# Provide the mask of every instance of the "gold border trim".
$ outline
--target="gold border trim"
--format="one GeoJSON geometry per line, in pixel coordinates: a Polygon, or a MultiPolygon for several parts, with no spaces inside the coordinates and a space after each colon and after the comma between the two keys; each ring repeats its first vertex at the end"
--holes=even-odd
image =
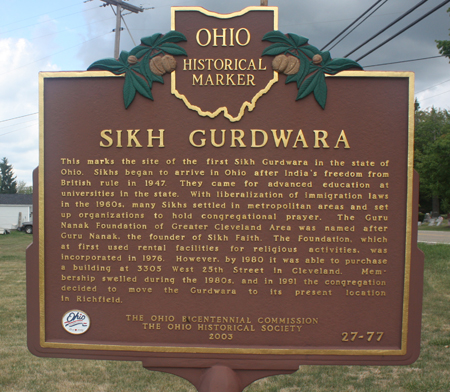
{"type": "Polygon", "coordinates": [[[274,30],[278,30],[278,7],[272,6],[253,6],[247,7],[239,11],[226,14],[222,14],[215,12],[207,10],[205,8],[197,6],[187,7],[179,6],[171,7],[171,30],[176,30],[175,25],[175,12],[180,11],[196,11],[205,14],[205,15],[215,17],[221,19],[230,19],[234,17],[241,16],[251,11],[274,11],[274,30]]]}
{"type": "MultiPolygon", "coordinates": [[[[40,81],[49,78],[70,78],[77,77],[81,78],[90,77],[123,77],[124,73],[119,75],[114,74],[108,71],[57,71],[53,72],[39,72],[40,81]]],[[[44,109],[43,100],[43,95],[42,98],[42,109],[44,109]]],[[[43,89],[42,92],[43,94],[43,89]]]]}
{"type": "Polygon", "coordinates": [[[44,239],[44,113],[44,79],[49,78],[97,77],[121,77],[121,75],[115,75],[107,71],[85,71],[81,72],[43,72],[39,74],[39,118],[40,133],[39,138],[40,142],[39,151],[40,156],[39,169],[39,282],[40,344],[42,348],[117,351],[168,353],[194,353],[217,354],[300,355],[360,356],[380,355],[389,356],[398,356],[407,354],[411,267],[412,225],[414,136],[414,72],[378,71],[344,71],[330,77],[370,77],[408,78],[409,101],[408,114],[407,191],[406,224],[404,286],[402,317],[402,332],[400,349],[378,349],[374,350],[360,349],[296,349],[262,348],[257,349],[239,348],[180,347],[172,346],[156,346],[100,344],[85,344],[49,342],[45,341],[45,271],[44,264],[45,260],[44,239]]]}
{"type": "Polygon", "coordinates": [[[39,73],[39,171],[38,173],[39,183],[38,187],[39,191],[39,205],[38,209],[39,213],[39,291],[39,302],[40,328],[39,335],[41,346],[45,341],[45,270],[44,266],[45,254],[44,247],[45,243],[44,230],[44,161],[44,80],[47,75],[46,73],[39,73]]]}
{"type": "Polygon", "coordinates": [[[403,312],[402,351],[406,354],[407,350],[408,326],[409,314],[411,267],[412,234],[413,204],[414,169],[414,133],[415,111],[415,98],[414,94],[415,74],[411,72],[409,74],[409,79],[408,128],[408,152],[407,175],[407,204],[406,227],[405,252],[405,272],[404,291],[403,312]]]}
{"type": "Polygon", "coordinates": [[[385,350],[381,349],[375,350],[356,349],[352,350],[348,349],[341,350],[337,349],[291,349],[269,348],[250,349],[246,348],[219,348],[197,347],[152,346],[122,345],[74,344],[47,342],[41,347],[50,348],[86,350],[124,351],[139,352],[170,353],[211,354],[227,354],[270,355],[320,355],[343,356],[347,355],[358,356],[380,355],[387,356],[404,355],[400,350],[385,350]]]}
{"type": "MultiPolygon", "coordinates": [[[[256,94],[250,102],[246,101],[242,104],[237,116],[232,116],[229,112],[227,107],[225,106],[220,107],[213,112],[208,111],[204,111],[198,106],[191,104],[187,97],[179,92],[176,87],[176,71],[173,71],[171,75],[171,93],[183,101],[187,108],[197,112],[200,116],[214,118],[223,112],[225,118],[232,122],[240,121],[243,117],[247,108],[249,112],[254,110],[256,103],[261,96],[267,93],[276,82],[278,82],[278,72],[274,71],[273,73],[273,77],[265,87],[256,94]]],[[[273,29],[278,31],[278,7],[258,6],[254,6],[250,7],[247,7],[237,12],[226,14],[221,14],[207,10],[202,7],[171,7],[171,29],[175,31],[175,13],[178,11],[196,11],[208,16],[215,17],[221,19],[228,19],[243,15],[251,11],[270,11],[274,13],[274,24],[273,29]]]]}

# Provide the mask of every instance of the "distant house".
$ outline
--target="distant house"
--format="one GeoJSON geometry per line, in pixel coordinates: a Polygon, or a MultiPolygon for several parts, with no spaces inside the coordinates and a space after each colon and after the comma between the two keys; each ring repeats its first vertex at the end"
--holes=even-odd
{"type": "Polygon", "coordinates": [[[31,221],[33,220],[33,204],[32,202],[33,194],[0,194],[0,229],[16,229],[22,222],[31,221]]]}

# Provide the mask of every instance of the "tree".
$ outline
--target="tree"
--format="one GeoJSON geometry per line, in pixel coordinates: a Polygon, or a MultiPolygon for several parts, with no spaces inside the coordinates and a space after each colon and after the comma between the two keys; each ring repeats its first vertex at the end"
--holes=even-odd
{"type": "Polygon", "coordinates": [[[16,176],[14,176],[12,165],[8,164],[8,160],[5,156],[0,163],[0,176],[1,180],[0,187],[0,194],[12,194],[17,192],[17,187],[16,176]]]}
{"type": "Polygon", "coordinates": [[[425,111],[417,110],[415,118],[415,154],[414,165],[420,176],[420,194],[421,200],[428,199],[433,199],[433,214],[439,214],[439,204],[435,204],[440,200],[444,209],[448,210],[450,206],[450,111],[432,108],[431,110],[425,111]]]}
{"type": "MultiPolygon", "coordinates": [[[[450,58],[450,40],[436,40],[437,46],[438,50],[439,48],[439,53],[444,56],[450,58]]],[[[450,8],[446,11],[449,13],[450,13],[450,8]]]]}
{"type": "Polygon", "coordinates": [[[17,193],[20,194],[32,194],[33,192],[33,187],[31,186],[27,186],[26,182],[24,181],[19,181],[17,185],[17,193]]]}

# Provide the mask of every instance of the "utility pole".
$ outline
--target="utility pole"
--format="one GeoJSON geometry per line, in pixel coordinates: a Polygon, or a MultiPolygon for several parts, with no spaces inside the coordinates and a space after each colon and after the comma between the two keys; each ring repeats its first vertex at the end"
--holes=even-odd
{"type": "Polygon", "coordinates": [[[115,37],[114,58],[118,58],[120,50],[120,35],[121,29],[122,9],[127,10],[134,13],[144,12],[144,8],[129,4],[121,0],[100,0],[108,5],[116,5],[116,20],[115,37]]]}

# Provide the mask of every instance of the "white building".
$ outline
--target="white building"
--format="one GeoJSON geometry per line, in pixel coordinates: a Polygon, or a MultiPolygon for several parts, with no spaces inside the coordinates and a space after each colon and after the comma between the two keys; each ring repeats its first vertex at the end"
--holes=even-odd
{"type": "Polygon", "coordinates": [[[29,194],[0,194],[0,229],[16,229],[24,222],[33,220],[33,205],[32,201],[33,195],[29,194]]]}

